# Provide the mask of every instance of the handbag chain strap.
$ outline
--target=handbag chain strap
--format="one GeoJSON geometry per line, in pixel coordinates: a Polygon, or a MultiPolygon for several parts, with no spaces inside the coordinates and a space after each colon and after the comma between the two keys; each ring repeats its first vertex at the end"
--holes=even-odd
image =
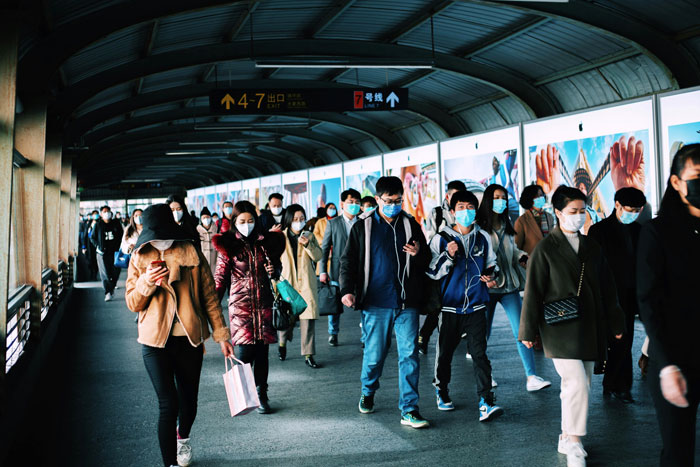
{"type": "Polygon", "coordinates": [[[584,276],[585,266],[585,261],[582,265],[582,268],[579,282],[577,294],[577,297],[580,296],[582,285],[583,280],[584,276]]]}

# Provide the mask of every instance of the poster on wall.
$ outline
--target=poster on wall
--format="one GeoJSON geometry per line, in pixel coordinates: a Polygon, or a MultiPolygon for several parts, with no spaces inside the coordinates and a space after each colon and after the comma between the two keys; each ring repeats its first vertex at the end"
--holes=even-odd
{"type": "Polygon", "coordinates": [[[541,186],[549,197],[560,184],[579,188],[587,197],[587,221],[584,231],[592,224],[610,215],[614,209],[614,196],[616,191],[625,187],[634,187],[644,192],[649,202],[641,219],[649,219],[656,208],[656,178],[653,133],[653,115],[651,99],[641,102],[555,118],[523,125],[528,165],[528,182],[534,182],[541,186]]]}
{"type": "MultiPolygon", "coordinates": [[[[282,183],[282,175],[272,175],[259,178],[260,180],[259,208],[263,210],[268,202],[269,196],[274,193],[278,193],[282,194],[283,190],[282,183]]],[[[289,200],[285,199],[283,203],[284,206],[290,204],[289,200]]]]}
{"type": "Polygon", "coordinates": [[[382,175],[382,156],[374,156],[366,158],[359,159],[343,163],[343,168],[345,181],[344,185],[345,189],[353,188],[360,192],[362,197],[369,196],[374,196],[376,193],[376,182],[382,175]]]}
{"type": "Polygon", "coordinates": [[[234,205],[239,201],[241,188],[242,184],[239,180],[235,182],[231,182],[227,184],[228,198],[234,205]]]}
{"type": "Polygon", "coordinates": [[[677,151],[687,144],[700,143],[700,97],[700,90],[695,90],[659,96],[660,112],[660,123],[662,139],[662,159],[663,167],[662,188],[666,189],[665,184],[670,172],[670,164],[677,151]]]}
{"type": "Polygon", "coordinates": [[[329,166],[314,168],[309,170],[309,179],[311,200],[311,210],[315,213],[318,208],[325,208],[327,204],[334,203],[340,212],[340,195],[342,191],[342,164],[335,164],[329,166]]]}
{"type": "Polygon", "coordinates": [[[216,186],[205,187],[205,200],[204,205],[212,212],[216,211],[217,202],[216,197],[216,186]]]}
{"type": "Polygon", "coordinates": [[[238,192],[237,199],[238,201],[242,200],[246,200],[250,202],[259,208],[260,184],[260,179],[256,178],[242,181],[240,187],[240,191],[238,192]]]}
{"type": "Polygon", "coordinates": [[[508,210],[513,223],[519,215],[520,182],[519,177],[519,157],[518,152],[520,137],[519,127],[516,126],[500,130],[472,135],[465,137],[452,139],[440,143],[440,151],[442,167],[442,201],[447,190],[447,184],[452,181],[457,180],[464,182],[468,190],[476,195],[480,202],[484,191],[488,185],[497,184],[502,186],[508,191],[508,210]]]}
{"type": "Polygon", "coordinates": [[[438,144],[427,145],[384,154],[384,167],[387,176],[398,176],[404,184],[403,209],[414,217],[425,231],[427,224],[427,220],[431,213],[433,208],[440,204],[438,168],[438,144]]]}
{"type": "Polygon", "coordinates": [[[217,212],[221,211],[223,207],[223,203],[226,201],[231,201],[231,198],[227,183],[222,184],[214,186],[216,195],[214,209],[210,212],[217,212]]]}
{"type": "Polygon", "coordinates": [[[316,214],[315,210],[310,212],[308,174],[307,170],[293,172],[282,174],[284,203],[285,207],[291,204],[300,204],[305,210],[307,215],[307,219],[313,218],[316,214]]]}

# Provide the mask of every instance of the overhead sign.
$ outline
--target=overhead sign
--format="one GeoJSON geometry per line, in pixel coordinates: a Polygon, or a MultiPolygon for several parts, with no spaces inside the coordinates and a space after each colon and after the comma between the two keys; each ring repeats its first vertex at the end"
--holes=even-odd
{"type": "Polygon", "coordinates": [[[356,89],[350,88],[345,89],[329,88],[327,89],[289,89],[281,90],[251,89],[226,89],[211,91],[210,96],[210,109],[217,114],[268,114],[292,112],[311,112],[328,111],[335,112],[358,111],[380,111],[403,110],[408,109],[408,88],[380,88],[374,89],[360,88],[356,89]]]}

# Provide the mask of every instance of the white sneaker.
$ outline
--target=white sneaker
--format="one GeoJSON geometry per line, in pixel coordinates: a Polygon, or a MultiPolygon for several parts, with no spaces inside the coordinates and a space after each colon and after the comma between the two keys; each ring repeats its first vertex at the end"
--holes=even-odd
{"type": "Polygon", "coordinates": [[[112,298],[113,298],[111,293],[106,293],[105,296],[104,301],[107,302],[112,300],[112,298]]]}
{"type": "Polygon", "coordinates": [[[466,353],[465,357],[466,359],[470,359],[471,361],[472,357],[470,353],[466,353]]]}
{"type": "Polygon", "coordinates": [[[492,376],[491,380],[491,384],[492,388],[496,388],[498,385],[498,384],[492,376]]]}
{"type": "Polygon", "coordinates": [[[528,379],[526,385],[527,391],[531,392],[538,391],[544,388],[551,386],[551,382],[547,381],[542,378],[538,376],[534,376],[528,379]]]}
{"type": "Polygon", "coordinates": [[[575,455],[570,455],[572,454],[568,455],[567,456],[567,467],[585,467],[586,465],[586,458],[581,456],[575,455]]]}
{"type": "Polygon", "coordinates": [[[182,467],[186,467],[190,465],[192,461],[192,449],[189,443],[190,438],[184,439],[177,439],[177,458],[178,466],[182,467]]]}
{"type": "MultiPolygon", "coordinates": [[[[559,453],[567,455],[567,460],[569,456],[584,458],[587,457],[587,453],[584,449],[581,442],[573,442],[567,437],[563,437],[560,433],[559,437],[558,448],[559,453]]],[[[585,460],[584,463],[585,466],[585,460]]]]}

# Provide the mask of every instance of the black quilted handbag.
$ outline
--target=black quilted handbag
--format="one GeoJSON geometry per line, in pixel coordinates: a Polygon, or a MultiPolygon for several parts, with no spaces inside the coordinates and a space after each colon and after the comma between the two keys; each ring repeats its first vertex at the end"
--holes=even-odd
{"type": "Polygon", "coordinates": [[[573,320],[579,318],[579,299],[581,291],[585,268],[585,262],[582,267],[578,288],[576,296],[569,297],[544,304],[544,317],[546,324],[553,325],[573,320]]]}

